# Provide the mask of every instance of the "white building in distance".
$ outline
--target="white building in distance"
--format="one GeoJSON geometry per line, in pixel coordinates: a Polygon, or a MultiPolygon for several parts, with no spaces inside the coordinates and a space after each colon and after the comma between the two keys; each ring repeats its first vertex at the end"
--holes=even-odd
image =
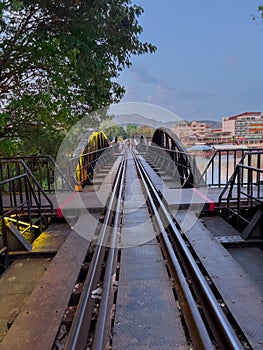
{"type": "Polygon", "coordinates": [[[235,137],[238,141],[259,142],[263,141],[263,112],[246,112],[241,114],[240,114],[229,117],[222,117],[222,131],[229,132],[235,137]]]}

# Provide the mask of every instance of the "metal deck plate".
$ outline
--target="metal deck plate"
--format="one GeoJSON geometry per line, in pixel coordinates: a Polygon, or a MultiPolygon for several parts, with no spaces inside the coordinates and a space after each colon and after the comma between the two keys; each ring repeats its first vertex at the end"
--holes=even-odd
{"type": "Polygon", "coordinates": [[[14,321],[17,315],[30,296],[30,295],[50,263],[50,259],[45,258],[43,259],[33,259],[19,260],[15,261],[4,275],[0,278],[0,343],[7,332],[7,322],[14,321]]]}
{"type": "MultiPolygon", "coordinates": [[[[254,350],[261,350],[263,342],[263,294],[259,287],[239,264],[199,220],[196,220],[194,225],[186,234],[188,238],[195,250],[199,258],[204,265],[210,277],[221,294],[224,301],[244,333],[253,349],[254,350]]],[[[176,219],[180,224],[185,218],[185,214],[190,219],[191,214],[188,212],[182,212],[176,215],[176,219]]]]}
{"type": "Polygon", "coordinates": [[[220,236],[216,237],[219,242],[223,244],[226,243],[238,243],[246,241],[239,235],[235,235],[233,236],[220,236]]]}
{"type": "Polygon", "coordinates": [[[129,156],[126,182],[129,184],[133,183],[136,188],[136,198],[132,189],[132,185],[127,186],[125,190],[125,197],[121,236],[123,245],[128,243],[132,243],[133,247],[122,249],[121,255],[119,283],[116,308],[112,350],[157,349],[163,349],[168,350],[173,349],[183,350],[188,348],[178,309],[177,309],[170,282],[160,248],[155,238],[155,234],[146,205],[143,203],[139,211],[137,205],[142,200],[141,196],[142,190],[133,161],[129,156]],[[136,245],[140,241],[144,243],[149,240],[149,244],[136,245]],[[137,199],[136,201],[132,202],[133,199],[137,199]]]}
{"type": "Polygon", "coordinates": [[[170,283],[160,250],[157,244],[149,244],[122,250],[120,274],[113,339],[113,344],[112,349],[116,350],[149,349],[188,349],[178,310],[176,306],[170,283]]]}
{"type": "Polygon", "coordinates": [[[64,223],[54,224],[56,223],[54,223],[49,225],[47,229],[41,233],[37,239],[33,242],[32,247],[32,251],[36,252],[57,251],[64,242],[66,238],[70,232],[70,228],[68,224],[64,223]]]}
{"type": "Polygon", "coordinates": [[[0,345],[0,350],[34,350],[39,349],[44,350],[48,350],[52,349],[53,342],[58,330],[75,283],[77,274],[80,269],[88,248],[88,242],[73,231],[69,235],[57,254],[49,265],[35,288],[10,329],[0,345]]]}
{"type": "Polygon", "coordinates": [[[263,292],[263,253],[261,249],[257,248],[241,247],[243,248],[239,248],[227,249],[230,253],[235,259],[253,279],[260,287],[263,292]]]}
{"type": "Polygon", "coordinates": [[[168,187],[164,182],[162,179],[150,165],[141,155],[140,158],[141,162],[142,160],[143,165],[157,190],[163,192],[164,189],[168,189],[168,187]]]}
{"type": "Polygon", "coordinates": [[[212,216],[210,217],[203,217],[200,221],[204,223],[205,227],[209,230],[210,233],[216,237],[221,241],[221,239],[227,239],[227,237],[233,237],[232,239],[234,240],[238,239],[234,237],[239,237],[239,239],[243,241],[243,239],[238,231],[225,220],[220,216],[212,216]]]}

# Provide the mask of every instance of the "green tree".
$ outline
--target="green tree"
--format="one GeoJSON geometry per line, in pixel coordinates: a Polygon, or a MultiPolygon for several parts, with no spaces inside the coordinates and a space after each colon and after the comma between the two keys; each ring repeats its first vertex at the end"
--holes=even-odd
{"type": "MultiPolygon", "coordinates": [[[[260,16],[262,20],[263,18],[263,5],[259,5],[258,8],[258,12],[260,12],[260,16]]],[[[255,16],[254,14],[252,18],[254,19],[252,20],[254,20],[258,19],[257,18],[256,14],[255,16]]]]}
{"type": "Polygon", "coordinates": [[[136,136],[137,134],[137,129],[138,129],[136,125],[134,124],[128,124],[126,128],[126,133],[128,138],[132,138],[136,136]]]}
{"type": "MultiPolygon", "coordinates": [[[[3,121],[0,126],[0,140],[11,140],[9,145],[14,145],[13,139],[21,140],[21,145],[26,142],[33,145],[34,152],[45,153],[50,150],[40,141],[41,137],[45,138],[47,134],[57,140],[60,133],[60,139],[68,128],[87,113],[119,101],[126,89],[115,81],[122,69],[131,66],[130,56],[139,55],[157,50],[154,46],[140,41],[140,36],[142,29],[138,22],[138,18],[144,10],[139,6],[132,4],[130,0],[118,0],[54,1],[43,0],[35,1],[18,1],[10,0],[0,3],[0,25],[1,29],[0,44],[0,81],[1,103],[0,117],[3,121]]],[[[99,122],[96,117],[91,120],[91,126],[99,122]]]]}
{"type": "Polygon", "coordinates": [[[152,127],[145,125],[142,126],[137,129],[138,135],[144,135],[146,138],[151,139],[154,133],[154,129],[152,127]]]}
{"type": "Polygon", "coordinates": [[[116,123],[112,120],[105,120],[100,124],[99,129],[104,132],[107,137],[111,142],[116,135],[118,138],[122,137],[120,138],[126,137],[126,133],[123,127],[122,127],[116,123]]]}

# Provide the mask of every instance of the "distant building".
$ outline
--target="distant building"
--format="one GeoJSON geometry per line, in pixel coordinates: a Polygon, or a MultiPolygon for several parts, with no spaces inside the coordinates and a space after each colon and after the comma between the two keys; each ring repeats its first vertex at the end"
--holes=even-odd
{"type": "Polygon", "coordinates": [[[210,133],[209,132],[204,140],[207,144],[213,144],[211,145],[218,144],[230,143],[233,141],[233,137],[231,133],[227,131],[222,131],[222,129],[212,129],[210,133]]]}
{"type": "MultiPolygon", "coordinates": [[[[192,133],[196,136],[196,137],[201,138],[205,137],[208,131],[208,125],[204,122],[193,121],[191,124],[192,133]]],[[[211,126],[210,129],[211,131],[211,126]]]]}
{"type": "Polygon", "coordinates": [[[252,143],[263,142],[263,112],[246,112],[241,114],[240,114],[226,118],[222,118],[222,130],[226,132],[230,132],[235,138],[238,142],[247,143],[252,143]]]}
{"type": "Polygon", "coordinates": [[[181,121],[183,122],[179,122],[172,126],[172,131],[183,141],[187,141],[205,138],[207,134],[211,132],[211,127],[204,122],[194,121],[190,123],[191,122],[187,122],[181,121]]]}
{"type": "Polygon", "coordinates": [[[222,120],[222,131],[224,132],[228,132],[233,136],[235,136],[235,122],[237,118],[237,116],[233,116],[231,117],[223,117],[222,120]]]}
{"type": "Polygon", "coordinates": [[[190,123],[189,123],[182,121],[173,125],[171,129],[178,137],[179,138],[182,140],[189,137],[193,135],[191,128],[190,123]]]}

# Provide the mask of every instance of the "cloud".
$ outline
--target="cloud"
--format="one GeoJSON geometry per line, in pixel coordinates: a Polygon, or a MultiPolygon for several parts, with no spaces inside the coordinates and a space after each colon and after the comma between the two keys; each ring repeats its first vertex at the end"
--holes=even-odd
{"type": "Polygon", "coordinates": [[[148,95],[147,98],[147,102],[152,103],[153,101],[153,96],[152,95],[148,95]]]}
{"type": "Polygon", "coordinates": [[[141,83],[151,85],[156,89],[154,90],[162,96],[166,96],[171,94],[175,94],[180,97],[183,98],[187,97],[190,98],[208,98],[214,94],[213,92],[210,92],[198,90],[187,90],[176,87],[171,85],[156,77],[149,73],[149,71],[136,68],[132,68],[132,74],[135,79],[141,83]]]}
{"type": "Polygon", "coordinates": [[[151,74],[147,70],[138,68],[131,68],[131,72],[134,78],[138,81],[145,84],[158,84],[163,83],[161,80],[155,77],[151,74]]]}
{"type": "Polygon", "coordinates": [[[236,66],[238,64],[238,60],[237,57],[233,56],[231,56],[227,58],[226,62],[226,66],[236,66]]]}
{"type": "Polygon", "coordinates": [[[201,119],[205,113],[209,113],[209,109],[215,96],[214,92],[190,89],[182,89],[176,86],[174,86],[156,77],[147,70],[138,68],[132,68],[130,72],[131,73],[130,78],[126,84],[127,93],[123,100],[123,101],[144,102],[152,103],[170,110],[177,115],[183,118],[187,118],[191,119],[196,118],[197,114],[201,119]]]}

